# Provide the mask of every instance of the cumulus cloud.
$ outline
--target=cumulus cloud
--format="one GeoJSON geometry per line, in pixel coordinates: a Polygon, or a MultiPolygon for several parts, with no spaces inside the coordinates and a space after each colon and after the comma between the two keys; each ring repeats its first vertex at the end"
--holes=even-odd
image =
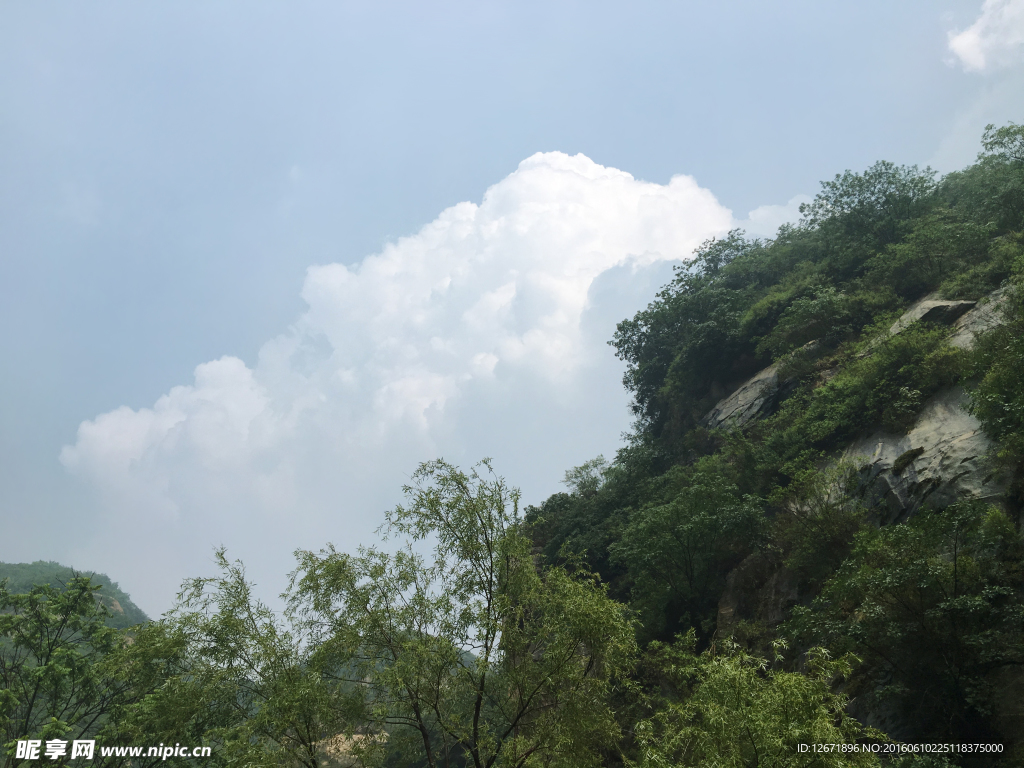
{"type": "Polygon", "coordinates": [[[120,408],[80,424],[76,442],[63,448],[60,461],[99,492],[111,536],[127,543],[146,537],[167,543],[164,548],[128,547],[155,575],[141,588],[152,604],[165,603],[177,581],[207,559],[211,544],[226,543],[268,580],[286,566],[291,548],[334,542],[348,547],[370,535],[383,507],[395,502],[398,487],[418,461],[440,455],[463,463],[491,454],[513,482],[536,494],[551,492],[564,470],[602,451],[612,452],[629,419],[620,380],[621,367],[606,344],[617,321],[639,309],[669,275],[669,263],[686,257],[706,238],[727,232],[733,216],[689,176],[676,176],[666,185],[644,182],[581,155],[535,154],[486,192],[481,202],[455,204],[411,237],[402,238],[354,265],[328,264],[309,268],[301,295],[309,307],[287,332],[265,343],[253,367],[231,356],[197,366],[193,383],[175,387],[149,408],[120,408]]]}
{"type": "Polygon", "coordinates": [[[1024,41],[1024,0],[985,0],[980,16],[971,26],[962,31],[949,33],[949,48],[967,71],[982,72],[1019,62],[1024,41]]]}
{"type": "Polygon", "coordinates": [[[771,238],[775,236],[780,226],[787,223],[797,223],[801,217],[799,209],[801,204],[810,203],[814,199],[809,196],[801,194],[793,197],[784,205],[763,205],[749,212],[747,219],[737,222],[738,226],[744,229],[748,237],[771,238]]]}

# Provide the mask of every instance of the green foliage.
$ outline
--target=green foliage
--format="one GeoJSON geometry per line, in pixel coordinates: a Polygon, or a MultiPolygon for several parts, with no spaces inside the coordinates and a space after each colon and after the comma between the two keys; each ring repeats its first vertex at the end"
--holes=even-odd
{"type": "Polygon", "coordinates": [[[46,585],[35,586],[26,594],[13,594],[0,582],[0,745],[3,767],[17,765],[15,748],[17,739],[93,739],[107,723],[110,712],[126,698],[128,688],[114,679],[106,659],[123,644],[125,635],[107,625],[108,612],[97,599],[98,588],[87,577],[74,577],[62,588],[46,585]]]}
{"type": "Polygon", "coordinates": [[[757,286],[734,278],[745,271],[744,266],[763,248],[758,241],[746,241],[739,231],[733,231],[725,239],[706,242],[687,266],[678,268],[674,279],[648,308],[618,325],[613,342],[618,356],[629,363],[623,382],[635,395],[634,411],[643,423],[659,430],[674,421],[677,429],[689,428],[699,418],[709,396],[715,397],[715,388],[748,371],[749,363],[737,370],[735,362],[752,357],[753,347],[740,333],[742,312],[756,294],[757,286]]]}
{"type": "Polygon", "coordinates": [[[555,567],[537,570],[518,510],[519,492],[494,475],[488,462],[467,474],[440,460],[422,465],[406,490],[409,503],[388,514],[388,528],[406,539],[406,546],[393,554],[366,548],[353,558],[329,548],[319,554],[301,553],[291,598],[292,611],[306,622],[319,666],[352,667],[354,679],[361,682],[373,724],[389,733],[389,747],[420,756],[427,765],[518,766],[583,766],[599,764],[602,751],[614,746],[618,731],[607,700],[613,681],[630,668],[634,651],[633,625],[591,574],[555,567]],[[413,544],[428,541],[434,544],[432,561],[424,560],[413,544]]]}
{"type": "Polygon", "coordinates": [[[140,691],[153,690],[137,704],[119,711],[115,730],[118,741],[129,743],[185,743],[211,745],[214,764],[263,766],[280,765],[317,767],[330,752],[330,743],[354,737],[354,725],[360,723],[360,700],[351,687],[337,678],[337,669],[322,669],[315,664],[310,647],[295,627],[289,628],[266,606],[254,599],[240,563],[229,563],[222,550],[216,555],[222,574],[214,578],[194,578],[185,583],[177,607],[161,620],[145,628],[117,656],[118,674],[125,683],[140,691]]]}
{"type": "Polygon", "coordinates": [[[829,238],[843,243],[843,247],[852,250],[861,245],[876,250],[898,241],[905,234],[906,222],[928,211],[931,202],[930,197],[935,188],[934,173],[929,167],[921,171],[915,166],[897,166],[890,162],[880,161],[861,174],[848,171],[827,182],[822,182],[822,189],[811,203],[802,205],[800,210],[809,226],[819,229],[829,238]]]}
{"type": "Polygon", "coordinates": [[[1010,123],[1005,126],[997,127],[992,124],[987,125],[982,138],[983,153],[981,157],[991,157],[1000,159],[1008,163],[1024,163],[1024,125],[1010,123]]]}
{"type": "Polygon", "coordinates": [[[837,751],[814,753],[800,752],[800,745],[854,745],[866,738],[883,740],[883,734],[862,726],[845,712],[847,697],[834,691],[835,682],[848,676],[856,659],[850,654],[834,660],[824,648],[812,648],[807,655],[806,672],[787,672],[778,668],[784,644],[776,643],[774,663],[749,653],[727,640],[697,656],[694,651],[695,638],[692,632],[670,646],[653,644],[648,662],[674,694],[656,704],[656,713],[636,727],[640,758],[631,764],[639,768],[661,768],[669,766],[715,766],[719,768],[746,768],[750,766],[835,767],[880,765],[877,757],[869,752],[837,751]]]}
{"type": "Polygon", "coordinates": [[[866,265],[866,282],[879,285],[890,285],[901,298],[913,299],[937,288],[951,275],[960,275],[985,260],[995,229],[993,224],[979,224],[969,219],[963,220],[958,212],[946,209],[935,212],[909,223],[910,232],[902,241],[890,244],[883,252],[869,260],[866,265]]]}
{"type": "Polygon", "coordinates": [[[1012,274],[1024,255],[1024,240],[1020,233],[1009,233],[991,241],[985,258],[968,268],[950,275],[940,286],[940,291],[943,297],[949,299],[980,299],[998,287],[1012,274]]]}
{"type": "Polygon", "coordinates": [[[972,408],[987,432],[998,441],[1000,457],[1011,466],[1020,466],[1024,459],[1024,378],[1020,375],[1024,367],[1024,306],[1019,289],[1015,287],[1005,308],[1008,322],[990,333],[979,345],[975,363],[975,373],[980,376],[980,381],[972,393],[972,408]]]}
{"type": "Polygon", "coordinates": [[[650,479],[663,471],[663,457],[649,446],[640,444],[620,449],[613,465],[601,469],[596,488],[590,483],[569,485],[573,493],[556,493],[536,507],[527,507],[524,516],[533,539],[548,563],[559,562],[565,554],[581,559],[589,569],[599,573],[614,595],[625,597],[628,577],[622,564],[611,560],[609,547],[619,538],[628,518],[628,510],[641,505],[647,498],[650,479]]]}
{"type": "Polygon", "coordinates": [[[789,487],[779,494],[780,513],[775,517],[771,541],[783,552],[785,565],[799,575],[802,582],[816,590],[839,567],[849,554],[855,535],[865,523],[867,511],[854,493],[859,480],[857,468],[847,461],[833,464],[824,470],[809,469],[799,473],[789,487]]]}
{"type": "Polygon", "coordinates": [[[61,590],[76,577],[87,577],[97,589],[95,593],[98,599],[110,611],[106,622],[113,627],[123,629],[150,621],[146,614],[134,604],[126,593],[106,575],[88,571],[79,571],[51,561],[36,561],[32,563],[0,563],[0,581],[6,580],[8,591],[13,594],[22,594],[30,592],[33,587],[39,585],[48,585],[61,590]]]}
{"type": "Polygon", "coordinates": [[[564,478],[564,483],[577,496],[589,496],[595,494],[604,481],[604,474],[608,469],[609,465],[606,459],[601,455],[570,470],[566,471],[564,478]]]}
{"type": "Polygon", "coordinates": [[[897,433],[909,430],[926,399],[942,388],[958,381],[964,366],[962,353],[944,344],[946,330],[916,323],[899,333],[869,340],[861,355],[853,355],[842,370],[821,386],[807,388],[783,404],[778,414],[755,428],[764,440],[766,461],[776,464],[783,473],[791,477],[802,471],[824,451],[832,449],[868,427],[876,425],[897,433]]]}
{"type": "Polygon", "coordinates": [[[875,698],[892,698],[902,707],[909,730],[907,741],[1001,741],[987,716],[993,711],[992,686],[1000,673],[1024,663],[1024,571],[1021,566],[1024,543],[1012,524],[1000,510],[969,500],[939,512],[921,512],[907,524],[864,530],[857,536],[853,553],[810,608],[795,609],[790,629],[806,643],[824,643],[836,652],[854,652],[864,658],[858,688],[872,690],[875,698]]]}
{"type": "Polygon", "coordinates": [[[612,556],[625,564],[634,582],[635,603],[645,618],[646,631],[656,636],[672,636],[680,627],[703,626],[704,637],[710,632],[726,574],[757,545],[764,529],[764,519],[756,499],[741,497],[736,486],[706,462],[692,471],[676,466],[658,480],[658,489],[652,501],[633,512],[619,542],[612,547],[612,556]]]}
{"type": "Polygon", "coordinates": [[[832,287],[818,289],[813,295],[797,298],[784,310],[775,327],[758,345],[758,352],[770,352],[776,358],[813,340],[819,340],[827,344],[835,344],[852,333],[850,300],[846,295],[832,287]]]}
{"type": "Polygon", "coordinates": [[[981,224],[994,223],[998,234],[1021,230],[1024,226],[1024,163],[1020,156],[1020,147],[1024,133],[1024,126],[1012,124],[998,128],[988,125],[982,140],[983,150],[976,164],[960,172],[950,174],[942,180],[937,191],[937,196],[949,206],[957,208],[981,224]]]}

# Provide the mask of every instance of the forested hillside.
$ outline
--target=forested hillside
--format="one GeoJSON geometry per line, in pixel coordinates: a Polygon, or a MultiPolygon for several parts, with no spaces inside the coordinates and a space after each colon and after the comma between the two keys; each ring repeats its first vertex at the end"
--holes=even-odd
{"type": "Polygon", "coordinates": [[[747,240],[740,231],[704,245],[649,307],[619,325],[612,344],[628,366],[624,384],[634,394],[635,434],[610,464],[598,459],[567,474],[569,490],[526,512],[537,543],[550,561],[577,552],[641,618],[641,640],[664,640],[691,631],[700,650],[730,636],[763,655],[780,639],[790,642],[789,662],[799,669],[802,650],[815,645],[860,659],[844,690],[856,698],[850,711],[904,741],[1014,741],[1024,738],[1018,699],[1024,650],[1020,516],[1024,425],[1024,331],[1019,286],[1024,260],[1024,129],[1013,126],[987,130],[978,164],[938,180],[931,171],[882,162],[824,183],[799,226],[783,227],[771,241],[747,240]]]}
{"type": "Polygon", "coordinates": [[[624,363],[637,424],[627,443],[610,462],[599,457],[566,473],[567,491],[520,511],[518,493],[485,463],[465,472],[440,460],[421,466],[383,530],[391,543],[350,553],[300,551],[283,616],[254,600],[242,566],[220,554],[221,575],[189,580],[174,611],[118,639],[102,628],[87,580],[29,598],[0,591],[4,658],[0,718],[10,765],[18,764],[12,741],[30,734],[87,734],[106,744],[210,744],[216,765],[561,766],[675,766],[1020,765],[1024,757],[1024,540],[1020,528],[1024,472],[1024,126],[987,129],[977,164],[946,176],[885,162],[826,181],[798,225],[783,227],[772,240],[748,240],[741,231],[703,245],[648,307],[619,325],[611,342],[624,363]],[[38,641],[47,632],[65,646],[59,663],[89,685],[75,687],[85,709],[60,708],[68,693],[38,641]],[[33,680],[47,705],[26,699],[33,680]],[[830,751],[802,751],[802,745],[841,745],[830,751]]]}
{"type": "Polygon", "coordinates": [[[98,600],[102,603],[109,613],[107,624],[121,630],[150,620],[147,615],[132,602],[128,594],[121,590],[107,575],[89,571],[79,571],[52,561],[36,561],[32,563],[0,563],[0,582],[6,582],[5,586],[10,593],[21,594],[30,592],[35,585],[48,585],[55,588],[63,588],[77,577],[89,578],[93,584],[100,587],[97,593],[98,600]]]}

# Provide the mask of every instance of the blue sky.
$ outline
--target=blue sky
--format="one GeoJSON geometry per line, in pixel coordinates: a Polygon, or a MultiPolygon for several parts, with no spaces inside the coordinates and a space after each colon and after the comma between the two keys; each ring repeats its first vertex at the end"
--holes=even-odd
{"type": "Polygon", "coordinates": [[[941,2],[329,3],[325,2],[27,3],[0,0],[0,318],[6,331],[0,339],[0,560],[54,559],[110,573],[153,614],[166,609],[181,578],[209,570],[213,545],[243,558],[268,594],[280,590],[293,548],[366,541],[417,462],[441,454],[464,463],[488,454],[533,503],[556,490],[563,471],[600,453],[611,456],[629,422],[619,365],[605,344],[618,320],[640,309],[693,245],[736,224],[768,236],[824,178],[883,159],[953,170],[973,160],[984,124],[1024,120],[1023,1],[941,2]]]}

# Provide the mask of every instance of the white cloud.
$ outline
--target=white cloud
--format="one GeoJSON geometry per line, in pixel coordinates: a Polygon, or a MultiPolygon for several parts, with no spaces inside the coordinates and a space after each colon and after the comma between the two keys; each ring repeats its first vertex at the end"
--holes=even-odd
{"type": "Polygon", "coordinates": [[[763,205],[749,212],[747,220],[738,221],[736,225],[744,229],[748,237],[771,238],[776,235],[779,227],[784,224],[798,222],[801,216],[799,210],[801,204],[812,202],[813,198],[807,195],[800,194],[793,197],[784,205],[763,205]]]}
{"type": "Polygon", "coordinates": [[[985,0],[980,16],[971,26],[960,32],[949,32],[949,48],[967,71],[980,72],[1006,66],[1020,61],[1022,46],[1024,42],[1024,0],[985,0]]]}
{"type": "MultiPolygon", "coordinates": [[[[265,344],[254,367],[230,356],[197,366],[194,384],[174,387],[150,408],[120,408],[80,424],[76,442],[61,451],[63,465],[97,489],[107,516],[98,535],[123,548],[116,557],[150,565],[151,581],[135,588],[144,600],[165,606],[176,582],[208,561],[211,544],[227,543],[264,582],[286,571],[291,549],[333,541],[348,548],[367,537],[417,461],[441,455],[463,463],[491,454],[510,479],[535,495],[550,492],[565,469],[601,452],[612,453],[628,420],[619,364],[606,344],[617,321],[641,308],[668,275],[668,262],[686,257],[706,238],[726,232],[734,223],[731,214],[689,176],[676,176],[666,185],[643,182],[577,154],[546,153],[529,157],[509,176],[488,190],[479,205],[465,201],[448,209],[413,236],[402,238],[355,265],[329,264],[309,268],[302,293],[309,308],[286,333],[265,344]],[[136,546],[140,538],[164,543],[153,548],[136,546]]],[[[759,209],[757,221],[776,221],[778,213],[759,209]]]]}

